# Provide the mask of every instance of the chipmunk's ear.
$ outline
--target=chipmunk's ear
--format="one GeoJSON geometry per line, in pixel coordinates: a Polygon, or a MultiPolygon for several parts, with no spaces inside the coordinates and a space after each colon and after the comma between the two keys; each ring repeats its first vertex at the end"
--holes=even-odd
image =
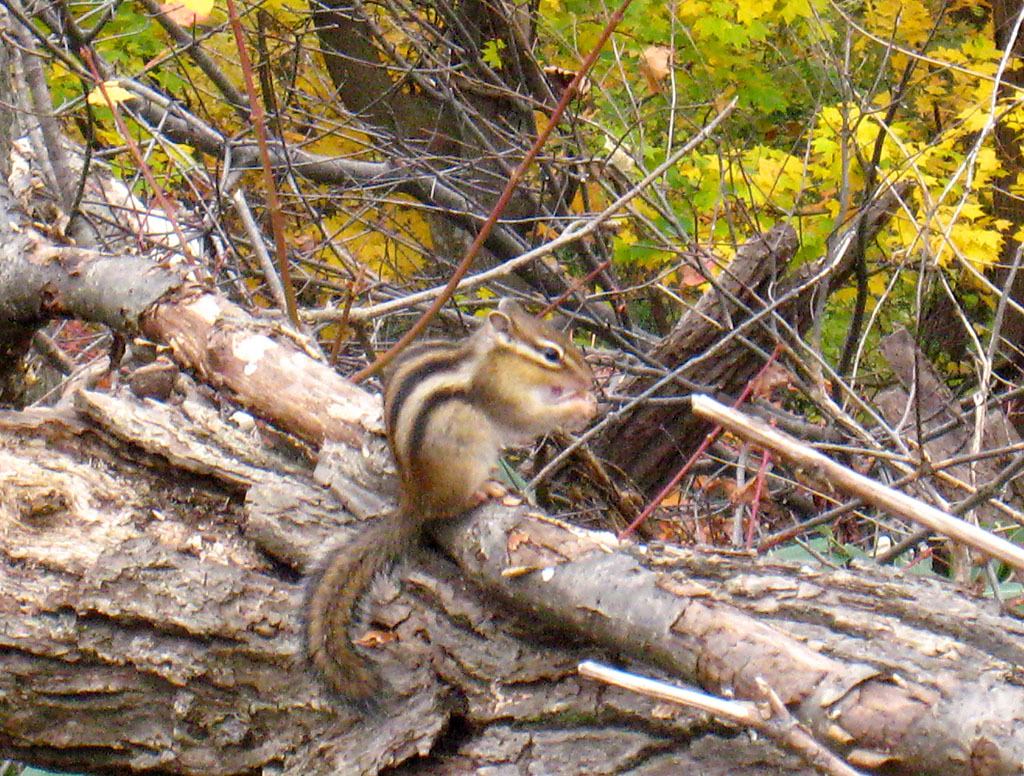
{"type": "Polygon", "coordinates": [[[521,317],[525,314],[520,305],[511,298],[505,297],[500,300],[498,306],[497,310],[506,314],[509,318],[521,317]]]}
{"type": "Polygon", "coordinates": [[[516,302],[508,298],[503,298],[499,303],[497,309],[491,311],[488,316],[488,323],[493,330],[500,335],[511,337],[515,328],[515,320],[522,317],[524,314],[522,310],[516,302]]]}

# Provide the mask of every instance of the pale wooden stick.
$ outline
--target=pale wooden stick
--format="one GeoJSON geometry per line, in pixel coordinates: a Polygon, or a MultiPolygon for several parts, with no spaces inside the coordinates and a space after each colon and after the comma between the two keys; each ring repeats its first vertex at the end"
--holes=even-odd
{"type": "Polygon", "coordinates": [[[578,672],[582,675],[647,696],[700,709],[720,718],[724,718],[744,726],[757,727],[765,722],[754,703],[745,701],[734,701],[683,688],[636,674],[626,672],[592,661],[583,661],[578,666],[578,672]]]}
{"type": "Polygon", "coordinates": [[[749,441],[773,450],[790,462],[800,467],[805,475],[817,481],[830,483],[889,513],[923,525],[950,538],[968,545],[1017,569],[1024,570],[1024,549],[990,532],[849,469],[790,436],[771,427],[765,423],[726,406],[705,395],[692,395],[691,402],[693,411],[749,441]]]}

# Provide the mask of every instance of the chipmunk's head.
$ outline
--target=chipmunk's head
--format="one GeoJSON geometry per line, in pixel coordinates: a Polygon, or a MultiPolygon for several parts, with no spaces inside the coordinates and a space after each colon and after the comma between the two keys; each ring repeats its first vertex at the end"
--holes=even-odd
{"type": "Polygon", "coordinates": [[[491,312],[483,329],[477,335],[482,360],[476,384],[489,413],[520,440],[532,438],[556,429],[573,429],[581,427],[596,414],[597,404],[593,391],[593,374],[580,352],[568,337],[543,320],[529,315],[510,299],[503,299],[496,310],[491,312]]]}

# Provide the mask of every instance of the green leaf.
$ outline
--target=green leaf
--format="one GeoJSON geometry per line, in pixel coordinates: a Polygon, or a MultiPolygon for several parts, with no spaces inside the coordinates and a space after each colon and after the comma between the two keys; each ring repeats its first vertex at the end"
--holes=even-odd
{"type": "Polygon", "coordinates": [[[482,48],[482,58],[485,63],[499,70],[502,66],[501,52],[505,49],[506,45],[504,41],[500,39],[493,39],[485,42],[482,48]]]}

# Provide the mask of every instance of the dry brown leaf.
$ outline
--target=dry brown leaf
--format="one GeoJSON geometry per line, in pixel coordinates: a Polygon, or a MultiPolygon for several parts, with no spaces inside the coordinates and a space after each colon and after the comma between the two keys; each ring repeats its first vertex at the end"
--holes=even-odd
{"type": "Polygon", "coordinates": [[[645,49],[640,56],[639,67],[647,82],[648,88],[652,94],[659,94],[663,91],[662,82],[670,74],[673,57],[673,49],[663,45],[653,45],[645,49]]]}
{"type": "Polygon", "coordinates": [[[783,366],[777,362],[775,362],[754,379],[752,386],[752,396],[770,401],[777,388],[786,389],[790,388],[794,381],[793,375],[783,366]]]}

